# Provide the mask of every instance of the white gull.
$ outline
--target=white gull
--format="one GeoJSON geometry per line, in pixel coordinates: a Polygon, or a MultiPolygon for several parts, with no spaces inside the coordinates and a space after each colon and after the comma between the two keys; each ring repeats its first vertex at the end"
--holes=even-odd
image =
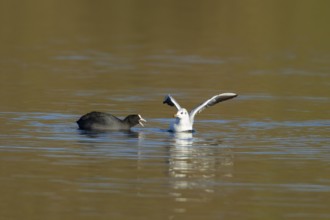
{"type": "Polygon", "coordinates": [[[174,98],[169,94],[164,98],[163,104],[167,104],[170,106],[174,106],[178,109],[177,113],[173,116],[175,117],[175,121],[170,125],[169,131],[174,132],[192,132],[193,128],[194,118],[197,113],[199,113],[208,107],[212,106],[220,102],[231,99],[238,96],[234,93],[223,93],[221,94],[216,95],[202,103],[190,111],[190,113],[184,108],[182,108],[174,98]]]}

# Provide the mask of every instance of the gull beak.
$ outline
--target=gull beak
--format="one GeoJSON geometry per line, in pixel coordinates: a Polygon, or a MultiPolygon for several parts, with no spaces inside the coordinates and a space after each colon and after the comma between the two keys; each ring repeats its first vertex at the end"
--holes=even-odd
{"type": "Polygon", "coordinates": [[[145,125],[141,122],[148,122],[139,115],[140,119],[139,118],[139,123],[143,128],[144,126],[145,125]]]}
{"type": "Polygon", "coordinates": [[[175,118],[179,115],[176,114],[174,114],[173,117],[175,118]]]}

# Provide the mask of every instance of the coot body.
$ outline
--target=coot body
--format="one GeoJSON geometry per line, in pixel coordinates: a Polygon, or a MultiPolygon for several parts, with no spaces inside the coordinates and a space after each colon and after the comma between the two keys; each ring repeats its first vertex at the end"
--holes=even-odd
{"type": "Polygon", "coordinates": [[[142,122],[146,122],[145,118],[144,120],[140,115],[128,115],[126,118],[122,119],[118,118],[115,116],[111,114],[102,112],[93,111],[82,116],[77,122],[79,129],[86,130],[114,130],[112,131],[119,130],[129,130],[134,126],[138,124],[142,126],[144,126],[142,122]]]}

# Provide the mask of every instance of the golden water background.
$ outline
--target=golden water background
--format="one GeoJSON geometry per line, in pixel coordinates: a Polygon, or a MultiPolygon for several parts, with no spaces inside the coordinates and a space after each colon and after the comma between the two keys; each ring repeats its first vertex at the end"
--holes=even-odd
{"type": "Polygon", "coordinates": [[[258,1],[146,1],[42,1],[31,1],[0,1],[0,207],[0,219],[238,219],[330,219],[329,136],[330,52],[329,1],[258,1]],[[92,136],[81,134],[77,129],[75,121],[79,116],[91,110],[106,111],[121,117],[131,113],[139,113],[148,120],[147,128],[136,127],[133,134],[114,133],[92,136]],[[211,96],[221,92],[237,92],[238,98],[207,109],[197,117],[193,136],[176,136],[165,132],[175,110],[162,104],[162,98],[170,92],[181,105],[190,109],[211,96]]]}

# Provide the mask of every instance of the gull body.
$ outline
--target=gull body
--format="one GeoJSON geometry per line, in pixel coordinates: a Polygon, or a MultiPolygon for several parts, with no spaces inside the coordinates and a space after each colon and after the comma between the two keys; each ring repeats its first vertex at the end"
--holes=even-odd
{"type": "Polygon", "coordinates": [[[191,131],[193,131],[193,123],[190,118],[189,115],[188,111],[184,108],[181,108],[174,116],[175,118],[175,120],[172,124],[171,122],[170,128],[169,130],[173,132],[191,131]]]}
{"type": "Polygon", "coordinates": [[[166,96],[163,102],[165,104],[176,107],[178,111],[177,112],[174,116],[175,118],[174,122],[171,123],[169,130],[171,132],[192,132],[193,130],[194,119],[197,113],[199,113],[208,107],[212,106],[220,102],[231,99],[237,97],[237,94],[233,93],[221,93],[223,94],[216,95],[207,100],[196,107],[190,111],[190,113],[184,108],[182,108],[174,98],[169,94],[166,96]]]}

